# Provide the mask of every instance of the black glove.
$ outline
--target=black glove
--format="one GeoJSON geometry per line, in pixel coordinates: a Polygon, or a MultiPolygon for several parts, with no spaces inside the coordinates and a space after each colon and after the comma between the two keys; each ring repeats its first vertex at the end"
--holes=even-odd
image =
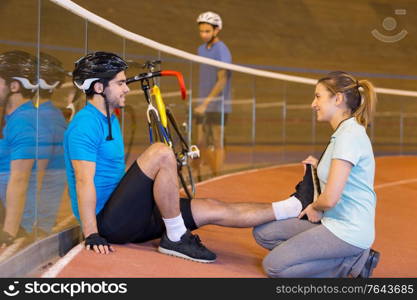
{"type": "Polygon", "coordinates": [[[100,246],[100,245],[109,247],[110,251],[112,251],[110,245],[104,237],[102,237],[97,233],[92,233],[94,234],[90,234],[85,240],[85,246],[87,246],[89,245],[92,250],[93,248],[93,246],[100,246]]]}

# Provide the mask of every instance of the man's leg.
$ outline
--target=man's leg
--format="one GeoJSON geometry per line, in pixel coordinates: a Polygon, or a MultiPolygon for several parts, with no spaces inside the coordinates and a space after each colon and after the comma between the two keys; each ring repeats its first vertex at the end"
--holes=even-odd
{"type": "Polygon", "coordinates": [[[216,258],[215,254],[203,246],[199,238],[191,234],[186,228],[180,211],[177,166],[177,162],[172,149],[163,144],[157,143],[148,148],[138,159],[137,163],[145,175],[154,180],[153,193],[155,201],[166,227],[166,234],[163,235],[158,250],[163,253],[189,259],[200,262],[214,262],[216,258]]]}
{"type": "Polygon", "coordinates": [[[213,137],[214,146],[214,150],[212,153],[212,158],[213,156],[211,168],[212,167],[213,176],[218,176],[221,172],[224,161],[225,156],[225,152],[224,143],[221,141],[224,141],[224,137],[222,134],[222,126],[220,125],[212,125],[213,137]]]}
{"type": "Polygon", "coordinates": [[[275,216],[272,207],[271,203],[229,203],[214,199],[204,198],[206,199],[193,199],[191,202],[191,209],[194,220],[197,226],[199,227],[210,224],[229,227],[251,227],[271,221],[275,220],[275,216]]]}
{"type": "Polygon", "coordinates": [[[155,201],[161,213],[162,217],[167,218],[172,218],[178,216],[180,212],[179,205],[179,193],[177,169],[177,164],[175,156],[172,149],[161,143],[155,143],[146,150],[137,160],[139,167],[145,175],[154,181],[154,185],[153,189],[155,201]]]}
{"type": "Polygon", "coordinates": [[[228,203],[223,201],[212,199],[194,199],[191,203],[192,214],[196,225],[201,226],[209,224],[232,227],[252,227],[276,220],[282,220],[297,217],[303,209],[313,202],[314,194],[312,190],[311,173],[311,169],[308,165],[302,181],[295,186],[296,192],[287,199],[270,203],[252,203],[248,202],[242,203],[228,203]]]}
{"type": "Polygon", "coordinates": [[[176,160],[172,150],[164,144],[156,143],[146,149],[138,159],[128,170],[97,217],[97,223],[101,234],[112,243],[142,242],[162,236],[159,248],[160,252],[200,262],[214,262],[217,256],[207,249],[196,236],[192,235],[185,227],[183,217],[180,211],[176,160]],[[175,237],[181,232],[177,242],[175,237]]]}
{"type": "Polygon", "coordinates": [[[202,120],[198,119],[196,123],[197,143],[197,147],[199,148],[200,152],[200,158],[191,160],[191,164],[196,174],[198,181],[202,181],[201,171],[201,167],[203,164],[207,159],[207,148],[205,143],[205,139],[202,120]]]}

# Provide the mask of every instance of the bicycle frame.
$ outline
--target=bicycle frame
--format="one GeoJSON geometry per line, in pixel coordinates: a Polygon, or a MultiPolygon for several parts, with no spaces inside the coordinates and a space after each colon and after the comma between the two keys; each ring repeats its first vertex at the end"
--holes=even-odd
{"type": "MultiPolygon", "coordinates": [[[[161,131],[162,131],[165,143],[171,147],[172,147],[170,140],[169,133],[167,127],[167,121],[166,108],[158,85],[154,81],[151,88],[150,80],[156,77],[167,76],[174,76],[177,78],[180,88],[183,101],[186,97],[186,91],[183,77],[180,72],[167,70],[165,71],[160,71],[144,73],[138,75],[127,79],[126,82],[128,84],[133,82],[140,81],[142,90],[143,90],[146,100],[148,104],[147,113],[148,124],[152,123],[151,122],[150,117],[150,111],[154,111],[162,125],[161,131]],[[153,105],[152,96],[155,98],[156,109],[154,105],[153,105]]],[[[153,141],[153,133],[150,128],[150,134],[151,144],[153,141]]]]}
{"type": "MultiPolygon", "coordinates": [[[[142,91],[144,92],[145,98],[148,104],[147,111],[146,110],[149,133],[150,142],[153,143],[159,139],[159,140],[172,148],[176,156],[179,176],[187,195],[192,198],[191,194],[188,190],[183,176],[180,174],[183,166],[187,166],[189,170],[189,175],[191,178],[191,170],[188,162],[188,158],[194,159],[200,157],[200,152],[197,146],[193,145],[189,146],[188,144],[181,134],[171,110],[167,109],[163,100],[161,92],[159,87],[154,80],[156,77],[169,76],[175,76],[179,84],[182,99],[185,100],[186,96],[186,90],[183,77],[180,72],[169,70],[157,71],[153,71],[154,62],[150,62],[145,65],[151,65],[150,72],[140,74],[136,76],[127,79],[125,83],[129,84],[133,82],[140,81],[142,91]],[[175,132],[180,141],[182,151],[176,152],[174,148],[173,141],[168,124],[170,124],[175,132]]],[[[193,194],[195,190],[194,183],[191,183],[193,194]]]]}

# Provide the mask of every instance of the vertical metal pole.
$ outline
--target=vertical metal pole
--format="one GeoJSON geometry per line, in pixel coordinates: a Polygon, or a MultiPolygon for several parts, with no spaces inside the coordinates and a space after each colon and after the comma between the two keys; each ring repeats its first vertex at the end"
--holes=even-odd
{"type": "Polygon", "coordinates": [[[282,138],[282,155],[281,160],[283,160],[279,163],[282,163],[282,161],[285,161],[285,154],[286,136],[287,136],[286,132],[287,128],[286,124],[287,120],[287,102],[286,87],[286,83],[284,82],[283,96],[282,115],[282,134],[281,132],[282,138]]]}
{"type": "Polygon", "coordinates": [[[254,155],[256,143],[256,77],[253,77],[253,93],[252,112],[252,142],[251,140],[252,146],[252,165],[253,165],[255,161],[254,158],[255,157],[254,155]]]}
{"type": "Polygon", "coordinates": [[[188,106],[188,133],[188,142],[191,146],[192,136],[192,86],[193,80],[192,82],[193,72],[193,64],[191,60],[190,62],[190,69],[189,73],[190,73],[189,81],[188,106]]]}
{"type": "Polygon", "coordinates": [[[404,154],[403,153],[403,149],[404,135],[404,116],[402,111],[400,114],[400,155],[404,154]]]}
{"type": "Polygon", "coordinates": [[[84,37],[85,39],[84,44],[85,54],[89,53],[88,52],[88,21],[86,18],[85,20],[84,33],[84,37]]]}
{"type": "MultiPolygon", "coordinates": [[[[88,39],[88,20],[86,19],[85,18],[84,35],[84,42],[85,56],[88,52],[88,46],[89,48],[88,39]]],[[[84,93],[85,101],[85,106],[87,103],[87,98],[85,94],[84,93]]]]}
{"type": "MultiPolygon", "coordinates": [[[[123,139],[126,135],[125,134],[125,109],[124,106],[121,110],[121,118],[122,127],[121,129],[122,133],[122,137],[123,139]]],[[[127,39],[123,38],[122,43],[122,55],[123,59],[126,59],[126,40],[127,39]]]]}
{"type": "MultiPolygon", "coordinates": [[[[36,126],[35,131],[36,136],[35,137],[35,161],[36,165],[35,172],[35,187],[36,185],[35,191],[31,191],[36,194],[35,195],[34,216],[35,220],[34,221],[34,234],[36,239],[38,232],[38,207],[40,203],[40,193],[36,192],[39,188],[38,174],[39,170],[38,162],[39,158],[39,102],[40,98],[39,91],[39,86],[33,100],[35,101],[36,111],[35,122],[36,126]]],[[[36,82],[39,82],[40,76],[40,52],[41,42],[40,44],[41,36],[41,18],[42,0],[38,0],[38,5],[37,28],[37,41],[36,56],[38,60],[36,67],[36,82]]]]}

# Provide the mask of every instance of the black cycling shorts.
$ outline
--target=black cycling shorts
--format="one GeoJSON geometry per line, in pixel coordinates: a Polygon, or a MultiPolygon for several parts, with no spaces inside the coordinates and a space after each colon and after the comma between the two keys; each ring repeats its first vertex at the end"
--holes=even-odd
{"type": "MultiPolygon", "coordinates": [[[[97,216],[97,223],[99,234],[107,239],[109,242],[122,244],[132,242],[143,242],[161,237],[165,230],[165,226],[158,208],[155,202],[153,194],[153,189],[154,181],[144,174],[135,161],[123,177],[105,205],[97,216]]],[[[180,198],[180,210],[186,227],[191,230],[195,230],[197,227],[194,221],[191,210],[191,201],[186,198],[180,198]]]]}

